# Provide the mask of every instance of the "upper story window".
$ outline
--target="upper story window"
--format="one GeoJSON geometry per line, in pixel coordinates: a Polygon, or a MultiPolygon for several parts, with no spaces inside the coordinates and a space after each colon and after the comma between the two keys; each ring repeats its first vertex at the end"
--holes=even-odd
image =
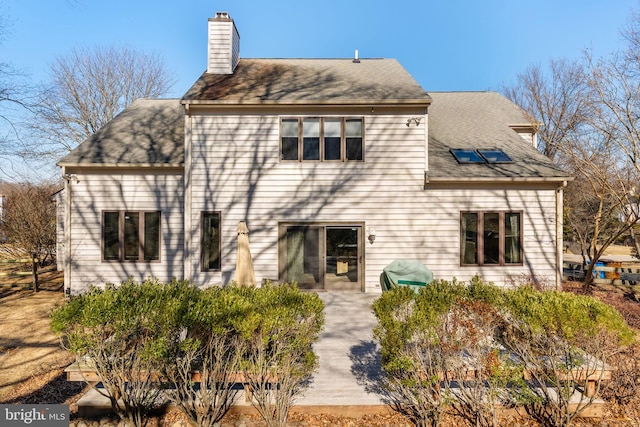
{"type": "Polygon", "coordinates": [[[160,261],[161,214],[157,211],[107,211],[103,213],[102,236],[102,260],[107,261],[160,261]]]}
{"type": "Polygon", "coordinates": [[[283,118],[281,124],[280,159],[284,161],[364,161],[364,124],[362,118],[320,117],[305,117],[303,118],[283,118]]]}
{"type": "Polygon", "coordinates": [[[460,251],[460,265],[522,265],[522,212],[487,211],[477,212],[461,212],[460,217],[461,244],[460,251]]]}

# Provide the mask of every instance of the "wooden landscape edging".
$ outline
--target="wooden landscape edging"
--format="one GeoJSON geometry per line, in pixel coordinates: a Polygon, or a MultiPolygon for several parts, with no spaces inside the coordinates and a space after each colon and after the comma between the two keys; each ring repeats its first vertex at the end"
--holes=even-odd
{"type": "MultiPolygon", "coordinates": [[[[613,368],[608,365],[602,364],[601,366],[592,369],[588,369],[578,367],[571,370],[571,373],[565,374],[565,378],[559,378],[569,381],[587,381],[586,388],[582,394],[577,390],[569,406],[574,409],[582,399],[582,395],[590,399],[595,397],[597,389],[598,381],[603,381],[610,380],[613,368]]],[[[67,377],[67,381],[72,381],[87,382],[93,385],[98,384],[101,380],[99,376],[94,369],[87,365],[75,362],[64,369],[67,377]]],[[[602,418],[604,415],[604,401],[597,399],[578,416],[585,418],[602,418]]],[[[249,403],[252,399],[252,390],[243,373],[233,373],[228,378],[230,382],[243,385],[245,396],[245,402],[249,403]]],[[[464,379],[473,379],[477,378],[477,373],[473,368],[466,371],[464,379]]],[[[201,382],[201,377],[199,371],[194,371],[191,375],[191,381],[196,382],[201,382]]],[[[525,369],[524,374],[524,379],[529,380],[533,378],[532,372],[525,369]]],[[[514,411],[524,416],[520,409],[502,408],[507,413],[514,411]]],[[[309,409],[303,409],[304,413],[309,409]]],[[[444,379],[443,374],[440,379],[444,379]]],[[[331,407],[327,406],[324,410],[331,407]]]]}
{"type": "MultiPolygon", "coordinates": [[[[94,369],[87,365],[75,362],[66,368],[65,367],[66,380],[72,382],[86,382],[90,384],[95,385],[101,382],[101,378],[94,369]]],[[[251,387],[244,374],[240,372],[230,374],[227,378],[229,383],[242,384],[245,392],[245,398],[247,402],[251,401],[252,395],[251,387]]],[[[191,373],[190,380],[196,383],[201,382],[201,376],[199,371],[195,371],[191,373]]],[[[154,377],[158,377],[154,373],[154,377]]]]}

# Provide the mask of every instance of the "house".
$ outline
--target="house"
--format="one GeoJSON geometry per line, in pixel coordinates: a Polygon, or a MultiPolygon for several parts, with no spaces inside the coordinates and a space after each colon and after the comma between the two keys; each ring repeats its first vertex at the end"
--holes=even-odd
{"type": "Polygon", "coordinates": [[[523,111],[502,96],[491,92],[426,92],[395,59],[244,59],[239,56],[239,33],[233,20],[224,12],[208,20],[208,61],[206,70],[181,99],[137,100],[59,162],[64,180],[65,286],[69,293],[81,292],[92,284],[117,283],[128,278],[188,279],[199,286],[227,284],[234,280],[238,222],[246,221],[257,280],[295,281],[304,289],[380,292],[380,275],[384,267],[396,259],[418,259],[432,270],[436,278],[467,280],[476,275],[501,285],[527,277],[555,286],[561,281],[562,251],[562,194],[569,177],[535,149],[535,129],[523,111]]]}

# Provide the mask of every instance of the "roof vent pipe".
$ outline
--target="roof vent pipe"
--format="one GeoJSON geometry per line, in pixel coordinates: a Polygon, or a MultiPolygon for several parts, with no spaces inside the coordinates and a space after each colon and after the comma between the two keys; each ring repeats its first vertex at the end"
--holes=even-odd
{"type": "Polygon", "coordinates": [[[353,63],[358,63],[360,62],[357,48],[355,51],[355,55],[353,61],[353,63]]]}

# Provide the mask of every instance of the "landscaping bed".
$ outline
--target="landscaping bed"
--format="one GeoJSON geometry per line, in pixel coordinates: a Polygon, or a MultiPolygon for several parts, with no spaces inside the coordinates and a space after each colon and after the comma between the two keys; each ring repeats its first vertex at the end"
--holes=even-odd
{"type": "MultiPolygon", "coordinates": [[[[0,330],[0,403],[64,403],[70,405],[72,425],[119,425],[115,417],[104,417],[98,420],[77,418],[75,403],[87,389],[80,384],[66,381],[62,370],[73,361],[73,356],[61,348],[57,339],[49,329],[49,314],[53,308],[62,303],[64,299],[60,284],[60,273],[49,276],[43,275],[42,291],[38,293],[23,289],[24,282],[14,283],[0,282],[0,318],[3,326],[0,330]]],[[[374,414],[354,417],[332,414],[329,410],[321,415],[292,412],[288,425],[313,427],[322,426],[410,426],[407,420],[397,414],[374,414]]],[[[610,399],[607,404],[606,415],[603,420],[577,420],[575,426],[636,426],[640,424],[640,395],[630,388],[631,396],[619,402],[610,399]]],[[[621,294],[596,289],[593,295],[617,308],[623,315],[629,324],[637,330],[640,325],[640,304],[627,299],[621,294]]],[[[223,427],[256,427],[265,425],[257,414],[238,414],[230,413],[223,421],[223,427]]],[[[150,421],[150,426],[187,426],[185,419],[177,410],[162,414],[155,414],[150,421]]],[[[633,348],[620,355],[631,363],[637,363],[634,356],[640,351],[640,347],[637,343],[633,348]]],[[[623,374],[637,386],[640,379],[639,371],[630,370],[623,374]]],[[[446,415],[442,425],[446,427],[460,425],[459,420],[446,415]]],[[[514,420],[514,425],[536,426],[536,422],[526,419],[514,420]]],[[[580,292],[579,284],[568,283],[565,289],[580,292]]]]}

